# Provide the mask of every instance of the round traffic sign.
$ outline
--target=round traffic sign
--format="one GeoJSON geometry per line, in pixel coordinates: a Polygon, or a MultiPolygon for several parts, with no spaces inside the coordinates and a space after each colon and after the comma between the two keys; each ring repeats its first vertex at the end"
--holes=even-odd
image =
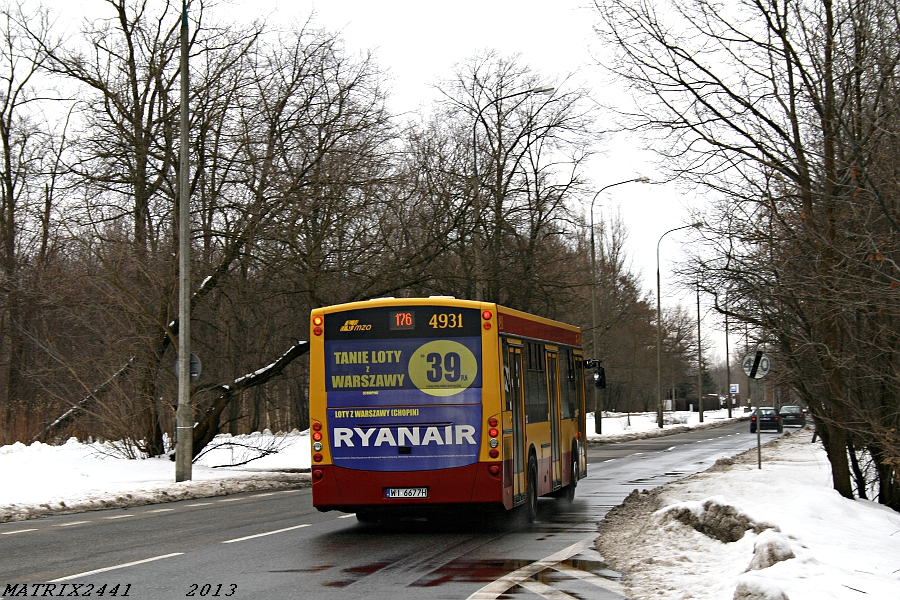
{"type": "Polygon", "coordinates": [[[760,350],[753,354],[749,354],[744,357],[742,361],[742,368],[744,372],[748,377],[758,379],[765,377],[768,373],[771,366],[769,358],[760,350]]]}
{"type": "MultiPolygon", "coordinates": [[[[189,378],[190,382],[195,382],[200,376],[202,369],[202,364],[198,356],[192,353],[190,354],[189,371],[189,378]]],[[[175,371],[176,379],[179,375],[180,363],[180,359],[176,359],[175,364],[175,371]]]]}

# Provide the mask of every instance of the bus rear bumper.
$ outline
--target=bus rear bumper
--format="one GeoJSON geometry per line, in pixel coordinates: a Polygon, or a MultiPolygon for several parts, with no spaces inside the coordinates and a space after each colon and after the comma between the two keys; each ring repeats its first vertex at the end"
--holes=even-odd
{"type": "Polygon", "coordinates": [[[312,467],[313,505],[320,511],[336,510],[354,512],[361,508],[412,507],[416,506],[503,503],[502,469],[497,475],[492,475],[489,469],[494,463],[478,463],[468,466],[446,469],[409,472],[383,472],[354,470],[329,465],[312,467]],[[427,498],[388,498],[386,492],[387,488],[424,488],[428,489],[427,498]]]}

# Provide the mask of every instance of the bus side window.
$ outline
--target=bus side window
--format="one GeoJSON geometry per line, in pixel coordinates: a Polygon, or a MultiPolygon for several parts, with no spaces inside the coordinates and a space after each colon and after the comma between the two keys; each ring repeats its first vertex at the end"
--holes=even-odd
{"type": "Polygon", "coordinates": [[[572,419],[576,417],[577,398],[574,355],[570,349],[565,349],[565,363],[566,367],[565,376],[562,380],[560,386],[562,395],[561,412],[561,419],[572,419]]]}
{"type": "Polygon", "coordinates": [[[549,422],[547,387],[547,377],[544,350],[542,345],[529,342],[526,346],[525,390],[526,418],[527,423],[549,422]]]}
{"type": "MultiPolygon", "coordinates": [[[[506,410],[508,411],[512,410],[512,405],[511,390],[512,388],[510,380],[510,371],[508,365],[504,365],[503,369],[504,373],[505,396],[506,400],[506,410]]],[[[508,353],[503,356],[508,357],[508,353]]]]}

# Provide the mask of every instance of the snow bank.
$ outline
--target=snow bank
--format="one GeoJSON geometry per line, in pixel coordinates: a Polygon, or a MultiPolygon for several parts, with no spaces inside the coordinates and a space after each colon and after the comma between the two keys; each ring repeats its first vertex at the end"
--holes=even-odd
{"type": "Polygon", "coordinates": [[[764,445],[762,470],[756,467],[756,449],[728,461],[719,461],[713,469],[647,492],[633,492],[625,503],[613,509],[601,523],[597,548],[611,567],[622,573],[628,597],[667,600],[816,600],[869,598],[888,599],[900,598],[900,514],[870,501],[845,499],[831,488],[830,466],[821,444],[811,444],[811,431],[802,430],[764,445]]]}
{"type": "Polygon", "coordinates": [[[308,432],[294,432],[287,434],[258,433],[245,436],[218,435],[192,468],[192,481],[174,483],[175,463],[166,457],[140,460],[129,460],[116,455],[116,444],[101,442],[83,444],[72,438],[62,445],[54,446],[36,442],[27,446],[20,443],[0,447],[0,470],[4,482],[0,489],[0,522],[28,519],[49,514],[142,505],[260,490],[292,488],[308,486],[310,457],[308,432]]]}

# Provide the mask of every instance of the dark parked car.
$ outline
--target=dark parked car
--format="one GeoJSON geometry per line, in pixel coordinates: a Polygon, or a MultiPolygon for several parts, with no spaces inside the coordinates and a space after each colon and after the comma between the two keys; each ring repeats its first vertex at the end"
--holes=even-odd
{"type": "Polygon", "coordinates": [[[797,425],[801,427],[805,425],[805,414],[800,406],[783,406],[780,410],[781,421],[783,425],[797,425]]]}
{"type": "Polygon", "coordinates": [[[757,422],[761,431],[766,430],[773,430],[781,433],[783,430],[782,422],[778,414],[773,407],[759,407],[751,414],[750,425],[750,433],[756,433],[757,429],[757,422]]]}

